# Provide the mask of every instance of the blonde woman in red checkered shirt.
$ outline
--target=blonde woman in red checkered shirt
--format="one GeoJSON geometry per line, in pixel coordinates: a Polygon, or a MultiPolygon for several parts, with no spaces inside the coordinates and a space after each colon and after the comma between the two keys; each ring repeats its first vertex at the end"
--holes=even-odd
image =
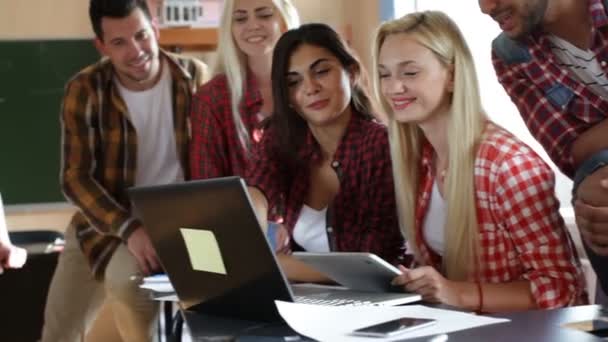
{"type": "Polygon", "coordinates": [[[374,81],[377,95],[389,116],[389,133],[400,224],[415,257],[414,268],[401,267],[403,274],[394,280],[394,284],[403,286],[405,290],[420,293],[426,301],[443,303],[470,310],[498,312],[567,306],[585,302],[586,296],[581,268],[574,248],[558,210],[559,203],[554,194],[554,174],[538,155],[508,132],[487,119],[482,108],[473,60],[465,41],[455,23],[443,13],[430,11],[410,14],[400,19],[382,24],[377,32],[374,50],[374,81]]]}
{"type": "Polygon", "coordinates": [[[212,79],[200,87],[193,97],[191,111],[192,137],[190,145],[190,170],[192,179],[204,179],[236,175],[244,177],[249,163],[251,148],[260,141],[264,123],[272,112],[271,68],[272,62],[272,52],[279,37],[287,30],[299,26],[299,16],[291,0],[225,0],[219,31],[218,53],[212,79]]]}

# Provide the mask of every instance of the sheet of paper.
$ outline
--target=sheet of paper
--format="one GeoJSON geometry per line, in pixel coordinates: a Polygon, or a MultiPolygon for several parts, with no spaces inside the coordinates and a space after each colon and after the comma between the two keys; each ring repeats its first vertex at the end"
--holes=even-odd
{"type": "Polygon", "coordinates": [[[177,295],[175,294],[175,290],[166,274],[157,274],[159,275],[148,276],[143,278],[141,283],[138,287],[148,290],[153,291],[152,299],[159,301],[178,301],[177,295]]]}
{"type": "MultiPolygon", "coordinates": [[[[173,287],[167,275],[165,274],[158,274],[156,275],[148,276],[143,278],[141,284],[139,284],[139,287],[145,289],[153,291],[160,293],[171,293],[171,294],[175,292],[173,287]]],[[[131,280],[136,280],[138,276],[134,276],[131,280]]]]}
{"type": "Polygon", "coordinates": [[[170,281],[167,275],[167,274],[162,273],[164,274],[157,274],[150,276],[144,277],[143,279],[143,283],[165,283],[170,282],[170,281]]]}
{"type": "Polygon", "coordinates": [[[208,230],[184,228],[180,228],[180,232],[184,240],[191,264],[193,269],[197,271],[209,272],[226,275],[227,274],[219,246],[213,232],[208,230]]]}
{"type": "Polygon", "coordinates": [[[155,282],[147,283],[145,282],[141,284],[140,283],[139,287],[145,289],[161,293],[174,293],[175,291],[171,283],[169,282],[155,282]]]}
{"type": "Polygon", "coordinates": [[[284,320],[288,323],[290,327],[300,334],[321,341],[394,341],[412,338],[442,334],[485,325],[508,322],[508,319],[493,318],[455,311],[431,308],[420,305],[411,305],[391,307],[369,306],[348,307],[301,304],[279,301],[275,301],[279,312],[284,320]],[[426,318],[436,319],[437,323],[433,325],[403,333],[391,338],[376,338],[358,337],[350,335],[353,330],[363,327],[399,318],[403,317],[426,318]]]}
{"type": "Polygon", "coordinates": [[[154,297],[153,299],[157,301],[174,302],[178,302],[179,300],[176,294],[169,294],[169,295],[154,297]]]}

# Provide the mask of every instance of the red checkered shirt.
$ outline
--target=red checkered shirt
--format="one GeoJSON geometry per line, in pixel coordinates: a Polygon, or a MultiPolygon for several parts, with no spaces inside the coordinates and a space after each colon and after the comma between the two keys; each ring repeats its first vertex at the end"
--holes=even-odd
{"type": "MultiPolygon", "coordinates": [[[[522,41],[516,42],[507,38],[503,32],[493,43],[493,63],[499,80],[517,107],[532,135],[538,140],[561,171],[572,178],[575,171],[571,154],[571,147],[576,138],[589,128],[606,118],[608,113],[608,99],[603,99],[568,72],[553,55],[548,34],[538,30],[522,41]]],[[[601,0],[589,0],[589,11],[592,22],[592,42],[591,49],[604,69],[608,74],[608,17],[601,0]]]]}
{"type": "MultiPolygon", "coordinates": [[[[586,296],[584,278],[576,252],[559,211],[559,203],[554,194],[554,174],[536,153],[503,129],[493,124],[488,124],[478,150],[475,162],[475,194],[480,246],[480,268],[478,274],[472,269],[470,280],[488,283],[502,283],[525,279],[530,281],[533,296],[539,308],[551,308],[586,303],[586,296]]],[[[421,179],[416,211],[416,245],[420,251],[421,259],[418,263],[441,269],[441,258],[430,249],[423,237],[422,230],[429,206],[434,178],[432,163],[433,155],[432,147],[426,142],[421,160],[421,179]]]]}
{"type": "MultiPolygon", "coordinates": [[[[249,158],[239,139],[232,114],[231,95],[225,74],[219,74],[207,83],[201,86],[193,98],[191,115],[192,137],[190,148],[191,179],[203,179],[236,175],[244,177],[249,158]]],[[[243,122],[252,138],[252,146],[261,139],[261,132],[258,116],[263,100],[259,91],[254,77],[248,72],[245,86],[243,99],[240,104],[240,111],[243,122]]]]}
{"type": "MultiPolygon", "coordinates": [[[[329,206],[327,222],[330,249],[334,251],[357,251],[374,253],[392,263],[400,262],[403,254],[404,241],[398,227],[390,156],[386,129],[377,123],[361,118],[359,114],[354,114],[334,155],[332,166],[338,177],[340,185],[339,192],[329,206]]],[[[265,134],[263,140],[254,153],[252,160],[256,167],[249,169],[246,178],[248,185],[258,188],[264,193],[271,207],[284,206],[285,226],[291,235],[298,219],[310,186],[310,175],[309,168],[300,168],[293,174],[289,174],[273,151],[273,133],[271,127],[265,134]]],[[[309,160],[313,163],[320,161],[321,155],[320,148],[310,131],[308,130],[305,144],[298,153],[302,160],[309,160]]],[[[297,247],[292,238],[292,247],[297,247]]]]}

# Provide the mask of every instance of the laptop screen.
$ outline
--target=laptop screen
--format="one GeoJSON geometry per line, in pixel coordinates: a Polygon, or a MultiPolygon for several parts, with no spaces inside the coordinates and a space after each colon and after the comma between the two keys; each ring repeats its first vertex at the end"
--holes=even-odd
{"type": "Polygon", "coordinates": [[[280,319],[273,300],[293,301],[291,291],[283,274],[278,266],[273,252],[258,222],[244,182],[238,177],[226,177],[168,185],[132,188],[128,190],[136,212],[140,216],[156,250],[160,261],[170,279],[183,307],[203,313],[253,320],[274,321],[280,319]]]}

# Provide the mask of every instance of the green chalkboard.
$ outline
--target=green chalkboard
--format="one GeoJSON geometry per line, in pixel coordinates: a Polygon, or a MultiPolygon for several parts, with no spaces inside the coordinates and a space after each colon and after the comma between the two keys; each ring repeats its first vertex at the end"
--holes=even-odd
{"type": "Polygon", "coordinates": [[[65,84],[76,72],[100,58],[94,47],[92,39],[86,40],[0,41],[0,192],[5,203],[10,204],[38,203],[64,201],[59,186],[60,135],[59,122],[59,112],[65,84]]]}

